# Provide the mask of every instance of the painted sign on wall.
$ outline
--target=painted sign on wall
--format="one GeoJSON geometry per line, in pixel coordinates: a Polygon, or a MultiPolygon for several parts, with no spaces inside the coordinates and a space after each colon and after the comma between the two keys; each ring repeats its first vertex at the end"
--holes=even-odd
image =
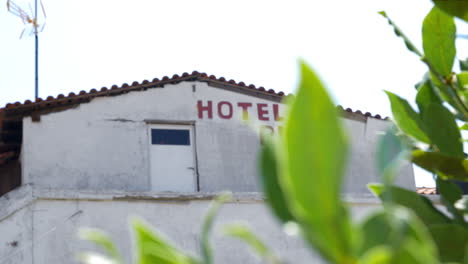
{"type": "Polygon", "coordinates": [[[262,121],[280,121],[283,119],[280,115],[279,104],[256,103],[246,102],[232,102],[226,101],[214,102],[210,100],[202,101],[204,100],[198,100],[197,104],[198,118],[201,119],[212,119],[215,115],[221,119],[232,119],[235,112],[242,112],[243,118],[245,120],[250,120],[250,119],[262,121]]]}

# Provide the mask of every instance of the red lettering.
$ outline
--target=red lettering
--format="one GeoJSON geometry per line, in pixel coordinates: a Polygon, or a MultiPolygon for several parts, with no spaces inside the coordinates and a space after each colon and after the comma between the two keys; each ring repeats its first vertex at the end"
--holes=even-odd
{"type": "Polygon", "coordinates": [[[257,104],[258,115],[258,119],[264,121],[269,121],[269,117],[265,115],[268,115],[268,110],[264,109],[267,107],[267,104],[257,104]]]}
{"type": "Polygon", "coordinates": [[[243,114],[243,120],[248,120],[248,108],[252,106],[252,103],[239,102],[237,105],[241,108],[242,108],[243,114]]]}
{"type": "Polygon", "coordinates": [[[207,106],[203,106],[201,100],[199,100],[197,104],[198,116],[201,120],[203,117],[203,111],[207,111],[208,119],[212,119],[213,118],[212,107],[212,101],[207,101],[207,106]]]}
{"type": "Polygon", "coordinates": [[[224,119],[228,119],[232,118],[233,112],[233,107],[231,103],[226,101],[222,101],[218,103],[218,113],[219,117],[224,119]],[[228,107],[228,112],[227,114],[223,114],[223,105],[227,105],[228,107]]]}
{"type": "Polygon", "coordinates": [[[275,121],[279,121],[283,119],[282,118],[279,114],[279,105],[277,104],[273,104],[273,109],[274,119],[275,121]]]}

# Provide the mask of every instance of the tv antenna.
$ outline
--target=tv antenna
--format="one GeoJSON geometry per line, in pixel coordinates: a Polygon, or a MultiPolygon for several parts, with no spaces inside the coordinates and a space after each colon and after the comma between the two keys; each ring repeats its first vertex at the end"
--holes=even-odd
{"type": "Polygon", "coordinates": [[[28,5],[29,9],[29,12],[13,1],[11,0],[7,0],[7,8],[9,12],[21,19],[25,27],[21,33],[20,40],[25,32],[25,31],[29,31],[28,35],[34,34],[35,38],[35,99],[37,99],[39,90],[38,83],[38,47],[39,43],[38,36],[39,32],[42,32],[45,26],[46,13],[43,5],[42,0],[39,0],[41,10],[42,14],[42,23],[39,22],[38,17],[38,0],[34,0],[34,13],[30,4],[28,5]]]}

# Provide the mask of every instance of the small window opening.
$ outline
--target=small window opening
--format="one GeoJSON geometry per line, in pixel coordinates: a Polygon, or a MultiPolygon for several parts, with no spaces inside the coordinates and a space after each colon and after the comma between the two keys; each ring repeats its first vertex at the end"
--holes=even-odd
{"type": "Polygon", "coordinates": [[[190,131],[188,130],[172,129],[151,129],[152,144],[155,145],[184,145],[189,146],[190,144],[190,131]]]}

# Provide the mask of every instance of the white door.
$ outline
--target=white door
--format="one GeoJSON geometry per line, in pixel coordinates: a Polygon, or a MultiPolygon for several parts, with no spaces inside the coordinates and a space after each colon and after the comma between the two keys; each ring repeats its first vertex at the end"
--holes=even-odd
{"type": "Polygon", "coordinates": [[[176,192],[192,192],[196,191],[196,175],[193,134],[193,127],[189,125],[151,125],[149,133],[150,135],[150,157],[151,185],[153,191],[159,191],[163,192],[167,191],[176,192]]]}

